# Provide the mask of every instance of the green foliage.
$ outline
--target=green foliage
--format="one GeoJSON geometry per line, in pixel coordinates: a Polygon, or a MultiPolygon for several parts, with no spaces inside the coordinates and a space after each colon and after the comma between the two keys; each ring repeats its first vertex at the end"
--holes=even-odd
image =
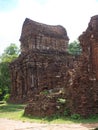
{"type": "Polygon", "coordinates": [[[96,119],[98,116],[98,114],[94,115],[90,115],[89,118],[96,119]]]}
{"type": "Polygon", "coordinates": [[[2,95],[2,89],[0,87],[0,95],[2,95]]]}
{"type": "Polygon", "coordinates": [[[59,103],[64,104],[66,103],[66,99],[60,98],[56,101],[59,103]]]}
{"type": "Polygon", "coordinates": [[[0,100],[3,100],[4,96],[10,92],[10,88],[11,84],[10,79],[9,66],[10,62],[14,60],[14,59],[18,57],[19,51],[18,47],[14,44],[11,44],[11,45],[7,47],[4,51],[4,52],[0,57],[0,100]]]}
{"type": "Polygon", "coordinates": [[[13,43],[9,45],[11,46],[9,46],[5,49],[3,55],[2,53],[1,60],[3,62],[10,62],[15,59],[16,59],[19,53],[19,51],[18,47],[14,44],[13,43]]]}
{"type": "Polygon", "coordinates": [[[68,116],[69,115],[68,111],[65,110],[64,112],[64,116],[68,116]]]}
{"type": "Polygon", "coordinates": [[[4,95],[7,93],[9,93],[10,89],[10,81],[9,68],[8,67],[9,63],[5,62],[1,62],[0,65],[0,100],[2,100],[4,95]]]}
{"type": "Polygon", "coordinates": [[[5,101],[9,101],[8,100],[10,96],[10,94],[6,94],[6,96],[5,94],[3,100],[5,101]]]}
{"type": "Polygon", "coordinates": [[[70,114],[70,110],[69,109],[65,109],[64,114],[64,116],[69,116],[70,114]]]}
{"type": "Polygon", "coordinates": [[[74,55],[80,55],[82,51],[79,41],[75,41],[71,43],[68,45],[68,53],[74,55]]]}
{"type": "Polygon", "coordinates": [[[81,116],[78,114],[75,114],[71,115],[72,120],[73,119],[77,119],[77,120],[81,119],[81,116]]]}
{"type": "Polygon", "coordinates": [[[41,91],[40,94],[47,95],[49,94],[49,91],[47,90],[43,90],[45,91],[41,91]]]}

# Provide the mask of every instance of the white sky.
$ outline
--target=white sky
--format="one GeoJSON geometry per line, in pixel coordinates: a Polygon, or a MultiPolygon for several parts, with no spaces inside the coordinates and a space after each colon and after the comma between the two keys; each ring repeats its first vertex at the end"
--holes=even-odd
{"type": "Polygon", "coordinates": [[[91,16],[98,14],[98,0],[0,0],[0,55],[6,47],[10,45],[10,43],[14,43],[18,45],[20,45],[19,40],[21,33],[21,31],[22,25],[26,17],[39,22],[52,25],[61,25],[65,27],[67,31],[67,33],[70,39],[70,41],[72,41],[76,40],[81,33],[86,30],[87,26],[91,16]]]}

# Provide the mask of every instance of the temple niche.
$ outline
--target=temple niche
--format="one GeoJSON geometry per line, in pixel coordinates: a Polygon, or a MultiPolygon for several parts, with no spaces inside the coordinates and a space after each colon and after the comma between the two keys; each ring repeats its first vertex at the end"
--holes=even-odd
{"type": "Polygon", "coordinates": [[[69,62],[66,57],[67,53],[66,53],[68,45],[69,39],[65,28],[59,25],[57,26],[52,26],[36,22],[26,18],[23,24],[22,31],[20,39],[21,45],[21,53],[19,57],[14,61],[10,64],[11,82],[12,80],[11,94],[10,101],[13,102],[19,102],[19,103],[28,101],[28,100],[32,99],[35,94],[35,93],[39,93],[43,90],[50,90],[56,88],[61,88],[65,86],[66,84],[66,77],[67,63],[69,66],[69,62]]]}

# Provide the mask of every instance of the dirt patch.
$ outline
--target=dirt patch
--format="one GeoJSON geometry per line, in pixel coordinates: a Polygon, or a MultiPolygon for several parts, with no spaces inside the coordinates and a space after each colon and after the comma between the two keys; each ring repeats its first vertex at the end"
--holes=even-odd
{"type": "Polygon", "coordinates": [[[90,130],[94,128],[98,127],[98,123],[90,124],[46,124],[32,123],[27,122],[17,121],[6,119],[0,118],[0,130],[90,130]]]}

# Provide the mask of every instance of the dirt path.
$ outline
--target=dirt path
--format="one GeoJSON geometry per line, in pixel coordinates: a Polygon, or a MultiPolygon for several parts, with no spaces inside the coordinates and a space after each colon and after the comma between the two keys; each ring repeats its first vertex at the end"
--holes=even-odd
{"type": "Polygon", "coordinates": [[[98,123],[92,124],[43,124],[33,123],[25,122],[17,121],[6,119],[0,118],[0,130],[90,130],[94,128],[98,127],[98,123]]]}

